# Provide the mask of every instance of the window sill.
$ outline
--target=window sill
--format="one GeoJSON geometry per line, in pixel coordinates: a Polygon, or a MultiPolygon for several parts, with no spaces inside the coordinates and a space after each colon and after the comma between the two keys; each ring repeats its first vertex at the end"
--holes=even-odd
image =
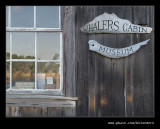
{"type": "Polygon", "coordinates": [[[79,99],[76,97],[70,97],[58,96],[42,95],[23,95],[17,94],[15,95],[11,94],[7,94],[6,97],[6,106],[17,106],[34,107],[76,107],[76,101],[79,99]]]}
{"type": "Polygon", "coordinates": [[[58,89],[44,89],[46,90],[42,89],[36,89],[38,90],[33,89],[35,90],[31,89],[8,89],[6,92],[7,95],[43,95],[58,96],[62,96],[63,95],[62,90],[58,89]]]}

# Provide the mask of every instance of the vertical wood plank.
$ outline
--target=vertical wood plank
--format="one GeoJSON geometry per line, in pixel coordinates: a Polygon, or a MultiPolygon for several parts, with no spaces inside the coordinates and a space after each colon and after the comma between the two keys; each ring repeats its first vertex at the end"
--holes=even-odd
{"type": "Polygon", "coordinates": [[[41,107],[21,107],[21,116],[26,117],[41,117],[42,115],[41,107]]]}
{"type": "Polygon", "coordinates": [[[76,6],[75,20],[76,24],[76,36],[75,34],[76,42],[76,91],[78,99],[77,104],[78,106],[76,107],[77,115],[78,116],[88,116],[88,81],[89,81],[88,74],[88,56],[89,58],[88,51],[88,34],[87,34],[80,32],[80,27],[84,25],[89,19],[86,19],[86,14],[91,13],[88,9],[88,7],[86,6],[76,6]]]}
{"type": "MultiPolygon", "coordinates": [[[[102,83],[101,85],[102,80],[102,76],[101,76],[103,71],[101,71],[102,69],[101,70],[102,66],[102,63],[99,62],[103,62],[103,57],[102,59],[100,55],[96,53],[95,56],[95,89],[94,87],[95,93],[95,111],[94,116],[102,116],[101,108],[102,100],[101,102],[101,97],[102,91],[99,90],[102,88],[102,83]]],[[[102,14],[104,13],[103,11],[103,7],[99,6],[95,6],[95,12],[94,16],[97,17],[97,16],[102,14]]],[[[103,42],[103,34],[99,34],[98,36],[95,36],[95,40],[99,42],[103,42]]],[[[103,103],[104,104],[105,104],[104,100],[103,103]]]]}
{"type": "Polygon", "coordinates": [[[56,107],[56,117],[63,117],[63,107],[56,107]]]}
{"type": "Polygon", "coordinates": [[[10,117],[10,106],[6,106],[6,112],[5,116],[8,117],[10,117]]]}
{"type": "Polygon", "coordinates": [[[47,117],[47,111],[48,113],[47,108],[48,107],[43,107],[41,108],[42,114],[41,116],[43,117],[47,117]]]}
{"type": "Polygon", "coordinates": [[[55,117],[56,115],[56,108],[54,107],[48,107],[47,110],[47,117],[55,117]]]}
{"type": "Polygon", "coordinates": [[[22,116],[21,112],[21,108],[19,107],[13,106],[11,107],[10,108],[10,116],[13,117],[21,117],[22,116]]]}
{"type": "MultiPolygon", "coordinates": [[[[142,35],[135,37],[133,37],[133,40],[138,42],[151,38],[151,39],[148,44],[135,54],[133,62],[133,71],[134,69],[133,76],[133,84],[134,88],[133,93],[134,95],[133,100],[134,116],[140,116],[138,117],[145,116],[153,116],[153,60],[154,56],[152,51],[152,47],[154,43],[152,39],[154,32],[151,33],[153,34],[148,34],[142,35]]],[[[141,9],[145,10],[147,15],[145,15],[144,19],[146,19],[146,20],[145,24],[150,25],[153,29],[153,21],[152,24],[150,22],[154,20],[147,20],[148,15],[151,18],[153,14],[152,14],[147,11],[148,9],[152,9],[152,7],[147,7],[145,8],[140,8],[139,10],[141,9]],[[146,22],[149,21],[149,23],[146,22]]],[[[138,10],[136,10],[134,8],[134,17],[138,18],[142,17],[139,14],[138,10]]]]}
{"type": "MultiPolygon", "coordinates": [[[[132,76],[132,61],[133,55],[131,55],[127,57],[124,60],[124,88],[125,104],[125,115],[126,117],[130,117],[133,116],[133,91],[132,76]]],[[[134,7],[128,7],[124,8],[124,11],[125,13],[123,17],[127,17],[128,20],[129,18],[131,22],[134,23],[133,15],[133,11],[132,8],[134,7]]],[[[133,45],[132,42],[132,34],[127,34],[129,35],[122,36],[122,37],[123,42],[126,42],[125,46],[129,46],[133,45]]]]}
{"type": "Polygon", "coordinates": [[[77,108],[73,107],[66,107],[64,108],[63,109],[63,117],[75,117],[76,115],[76,110],[75,109],[77,108]]]}
{"type": "Polygon", "coordinates": [[[11,117],[14,117],[15,115],[16,108],[17,107],[14,106],[10,107],[10,113],[11,117]]]}
{"type": "Polygon", "coordinates": [[[63,79],[64,83],[63,89],[64,87],[64,94],[65,96],[69,96],[71,97],[75,96],[76,92],[75,87],[75,55],[75,7],[73,6],[64,6],[63,11],[64,9],[64,16],[63,20],[64,20],[63,26],[64,30],[63,28],[64,36],[63,34],[64,40],[64,53],[63,55],[64,59],[63,63],[64,62],[63,66],[64,70],[64,77],[63,79]]]}
{"type": "MultiPolygon", "coordinates": [[[[96,84],[96,59],[97,53],[94,53],[90,51],[89,50],[88,66],[88,75],[89,83],[88,87],[89,85],[88,100],[88,116],[95,116],[96,106],[95,108],[96,100],[96,90],[95,92],[96,84]]],[[[90,15],[86,18],[93,20],[95,16],[95,7],[93,6],[89,7],[88,8],[88,12],[90,15]]],[[[95,40],[95,34],[90,34],[92,35],[88,35],[88,37],[89,39],[87,40],[93,40],[91,39],[95,40]]]]}

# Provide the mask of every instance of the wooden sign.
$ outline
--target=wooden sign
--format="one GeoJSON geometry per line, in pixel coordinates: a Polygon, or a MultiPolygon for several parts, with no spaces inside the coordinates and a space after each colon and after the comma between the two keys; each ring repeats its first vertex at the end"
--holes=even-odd
{"type": "Polygon", "coordinates": [[[147,42],[151,39],[146,40],[144,41],[131,46],[123,48],[112,48],[105,46],[102,45],[97,42],[98,41],[93,40],[89,40],[89,50],[94,51],[104,56],[111,58],[120,58],[128,56],[134,53],[142,46],[147,44],[147,42]]]}
{"type": "Polygon", "coordinates": [[[114,14],[112,14],[105,13],[97,17],[90,22],[86,24],[82,27],[80,28],[82,32],[91,33],[151,33],[152,29],[151,27],[143,27],[139,25],[135,25],[133,24],[128,20],[122,19],[118,17],[113,13],[114,14]]]}

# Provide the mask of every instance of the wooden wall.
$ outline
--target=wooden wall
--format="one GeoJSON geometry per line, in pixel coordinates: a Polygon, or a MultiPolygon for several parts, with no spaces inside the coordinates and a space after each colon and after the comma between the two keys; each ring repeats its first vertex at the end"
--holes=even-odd
{"type": "Polygon", "coordinates": [[[6,117],[70,117],[75,116],[75,108],[73,107],[22,107],[24,106],[20,107],[12,106],[11,107],[7,107],[6,110],[6,117]]]}
{"type": "Polygon", "coordinates": [[[153,85],[154,81],[154,7],[144,6],[90,6],[77,6],[75,12],[75,19],[76,25],[75,30],[76,63],[76,91],[78,99],[76,110],[76,116],[110,116],[117,117],[124,116],[128,117],[149,116],[154,116],[154,89],[153,85]],[[121,18],[130,20],[132,23],[152,27],[153,29],[152,34],[89,34],[80,32],[80,28],[85,24],[89,22],[98,16],[105,12],[110,13],[114,13],[121,18]],[[99,54],[89,50],[88,40],[95,40],[103,45],[115,48],[120,48],[129,46],[148,39],[151,39],[147,45],[143,47],[138,51],[130,56],[123,58],[117,59],[113,59],[107,58],[99,54]]]}
{"type": "Polygon", "coordinates": [[[76,107],[8,107],[6,109],[6,116],[16,117],[14,116],[25,117],[39,117],[72,116],[90,116],[125,117],[134,117],[147,116],[151,117],[154,116],[154,7],[148,6],[64,6],[62,14],[63,17],[62,22],[63,27],[64,55],[64,75],[63,80],[64,87],[64,96],[71,97],[78,97],[76,107]],[[105,12],[110,13],[114,13],[121,18],[130,20],[132,23],[152,27],[153,29],[151,34],[89,34],[80,32],[80,28],[85,24],[92,20],[97,16],[102,14],[105,12]],[[118,48],[129,46],[148,39],[151,39],[146,46],[142,47],[136,53],[124,58],[116,59],[111,59],[89,50],[89,46],[88,41],[93,39],[106,46],[118,48]]]}

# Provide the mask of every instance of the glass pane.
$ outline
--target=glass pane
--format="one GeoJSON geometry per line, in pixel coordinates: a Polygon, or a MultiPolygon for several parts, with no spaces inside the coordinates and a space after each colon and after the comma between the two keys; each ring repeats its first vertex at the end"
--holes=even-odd
{"type": "Polygon", "coordinates": [[[15,89],[34,89],[35,87],[35,63],[31,62],[13,62],[12,65],[12,88],[15,89]]]}
{"type": "Polygon", "coordinates": [[[11,27],[33,27],[34,25],[34,7],[32,6],[12,6],[11,9],[11,27]]]}
{"type": "Polygon", "coordinates": [[[37,33],[37,56],[38,60],[58,60],[60,57],[60,33],[52,32],[54,33],[50,32],[41,32],[37,33]]]}
{"type": "Polygon", "coordinates": [[[9,10],[8,12],[9,7],[7,5],[6,8],[6,27],[10,26],[8,24],[8,14],[9,10]]]}
{"type": "Polygon", "coordinates": [[[8,32],[6,32],[6,59],[10,59],[10,33],[8,32]]]}
{"type": "Polygon", "coordinates": [[[6,62],[6,88],[7,90],[10,86],[10,62],[6,62]]]}
{"type": "Polygon", "coordinates": [[[37,89],[60,89],[60,75],[59,70],[60,64],[58,63],[49,62],[45,63],[44,62],[40,62],[38,63],[37,64],[37,89]]]}
{"type": "Polygon", "coordinates": [[[16,32],[12,33],[12,58],[15,59],[34,59],[35,57],[35,37],[34,32],[16,32]]]}
{"type": "Polygon", "coordinates": [[[37,6],[36,9],[36,27],[43,28],[59,28],[59,6],[37,6]]]}

